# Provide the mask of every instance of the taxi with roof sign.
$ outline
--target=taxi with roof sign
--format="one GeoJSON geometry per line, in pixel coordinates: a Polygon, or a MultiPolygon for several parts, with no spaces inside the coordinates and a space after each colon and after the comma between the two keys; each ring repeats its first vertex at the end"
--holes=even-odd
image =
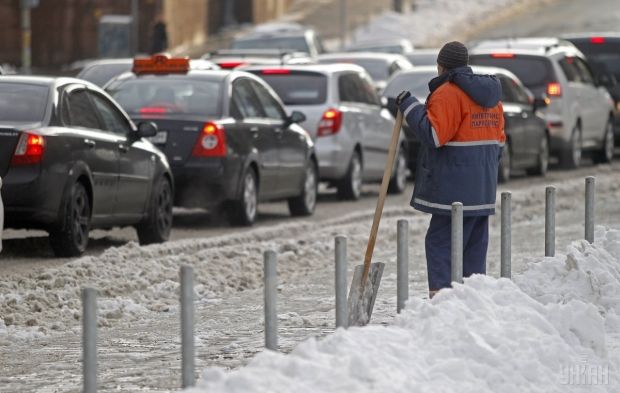
{"type": "Polygon", "coordinates": [[[298,124],[306,119],[300,111],[287,115],[277,94],[261,79],[249,73],[235,70],[202,71],[190,69],[187,58],[170,58],[159,55],[154,57],[135,59],[132,72],[119,76],[108,83],[106,89],[135,121],[149,121],[157,124],[159,132],[150,140],[165,153],[171,165],[175,181],[175,206],[200,207],[219,212],[222,207],[234,224],[251,225],[256,219],[258,202],[270,200],[287,200],[292,215],[309,215],[313,213],[317,199],[318,169],[313,143],[308,133],[298,124]]]}

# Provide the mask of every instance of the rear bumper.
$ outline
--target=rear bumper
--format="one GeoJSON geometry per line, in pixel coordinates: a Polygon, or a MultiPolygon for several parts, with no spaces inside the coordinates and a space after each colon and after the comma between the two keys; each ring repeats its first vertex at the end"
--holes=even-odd
{"type": "Polygon", "coordinates": [[[315,149],[319,166],[319,171],[321,180],[328,181],[340,180],[346,175],[352,155],[354,146],[351,140],[345,136],[346,132],[342,130],[334,135],[320,137],[315,140],[315,149]]]}
{"type": "Polygon", "coordinates": [[[190,207],[203,207],[207,208],[216,206],[227,200],[236,199],[241,171],[240,165],[235,165],[227,160],[221,159],[197,159],[187,162],[184,166],[171,168],[175,181],[175,206],[190,207]]]}

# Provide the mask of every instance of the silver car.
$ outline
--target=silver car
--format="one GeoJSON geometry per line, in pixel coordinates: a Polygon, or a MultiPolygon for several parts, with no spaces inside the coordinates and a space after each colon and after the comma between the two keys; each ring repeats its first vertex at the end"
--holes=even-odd
{"type": "MultiPolygon", "coordinates": [[[[275,68],[263,66],[246,67],[244,70],[260,76],[278,93],[289,112],[294,110],[302,112],[308,117],[302,125],[310,134],[315,141],[315,149],[318,157],[320,178],[338,188],[338,195],[343,199],[359,199],[363,182],[377,182],[381,180],[387,158],[392,129],[395,121],[389,111],[381,105],[381,101],[373,87],[371,78],[363,68],[352,64],[334,64],[330,65],[283,66],[275,68]]],[[[399,143],[399,149],[389,190],[394,193],[404,192],[407,177],[406,140],[401,132],[399,143]]]]}

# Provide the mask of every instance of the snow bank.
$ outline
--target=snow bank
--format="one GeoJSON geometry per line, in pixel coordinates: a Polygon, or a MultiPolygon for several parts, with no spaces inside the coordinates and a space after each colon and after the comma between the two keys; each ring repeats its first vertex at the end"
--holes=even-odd
{"type": "Polygon", "coordinates": [[[413,298],[393,325],[340,330],[320,341],[310,338],[288,355],[266,352],[260,354],[244,368],[228,373],[219,368],[205,369],[201,383],[192,392],[385,392],[586,392],[617,392],[620,381],[618,377],[618,358],[608,352],[608,337],[618,337],[620,322],[616,315],[620,285],[620,231],[597,228],[597,242],[593,246],[580,241],[572,244],[564,255],[532,262],[527,270],[513,281],[482,276],[474,276],[455,288],[442,291],[431,301],[413,298]]]}
{"type": "Polygon", "coordinates": [[[470,30],[480,23],[487,23],[494,18],[498,12],[504,11],[509,7],[515,7],[533,3],[538,3],[543,0],[478,0],[474,1],[468,0],[415,0],[416,10],[401,14],[391,11],[387,11],[373,19],[366,25],[356,30],[353,34],[354,41],[359,42],[371,40],[402,38],[410,39],[416,46],[427,46],[431,43],[436,44],[438,38],[450,36],[453,31],[458,35],[470,30]]]}

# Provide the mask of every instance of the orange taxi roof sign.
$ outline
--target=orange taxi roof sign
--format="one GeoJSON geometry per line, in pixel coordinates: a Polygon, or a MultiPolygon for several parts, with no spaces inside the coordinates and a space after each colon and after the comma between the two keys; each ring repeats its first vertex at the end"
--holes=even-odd
{"type": "Polygon", "coordinates": [[[136,74],[183,74],[188,72],[190,68],[190,61],[189,57],[176,58],[172,58],[165,54],[156,54],[150,57],[140,58],[134,58],[132,72],[136,74]]]}

